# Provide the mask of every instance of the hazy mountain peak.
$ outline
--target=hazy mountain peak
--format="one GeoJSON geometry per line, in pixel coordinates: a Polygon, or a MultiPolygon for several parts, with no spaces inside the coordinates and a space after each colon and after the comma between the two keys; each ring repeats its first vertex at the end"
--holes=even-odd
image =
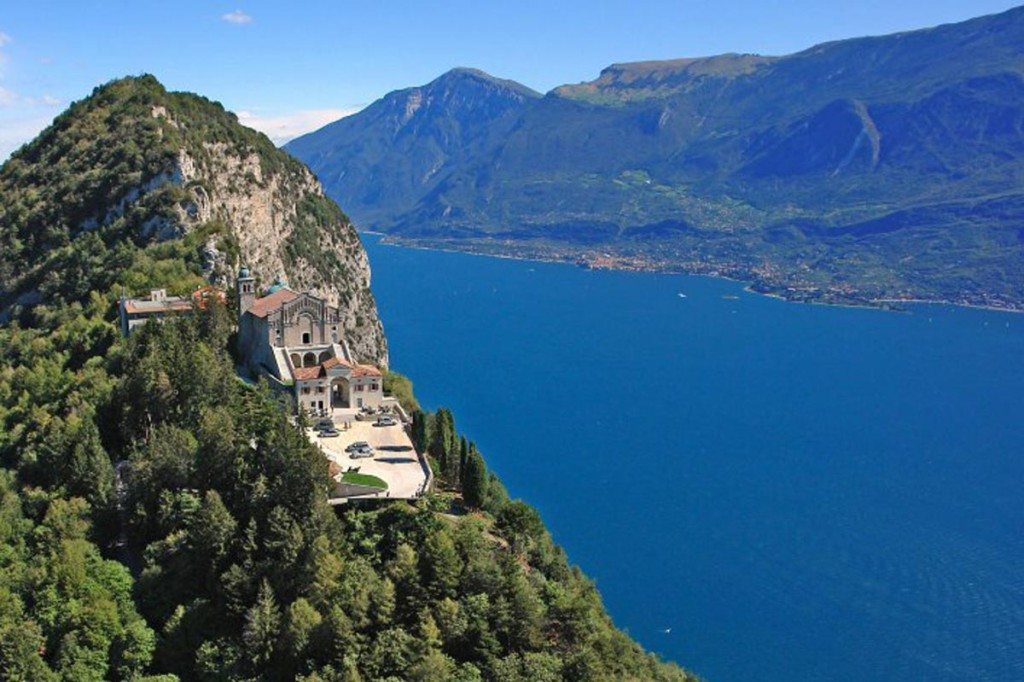
{"type": "Polygon", "coordinates": [[[479,69],[468,67],[456,67],[451,69],[432,81],[423,88],[463,84],[469,82],[474,82],[509,90],[517,93],[524,97],[531,98],[541,97],[541,94],[526,86],[513,80],[499,78],[479,69]]]}

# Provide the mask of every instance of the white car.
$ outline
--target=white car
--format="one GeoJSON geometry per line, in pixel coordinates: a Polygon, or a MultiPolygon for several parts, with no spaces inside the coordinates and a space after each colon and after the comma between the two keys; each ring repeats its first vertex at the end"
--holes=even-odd
{"type": "Polygon", "coordinates": [[[368,445],[363,446],[354,450],[350,454],[350,458],[354,459],[367,458],[371,458],[374,456],[374,452],[373,448],[368,445]]]}

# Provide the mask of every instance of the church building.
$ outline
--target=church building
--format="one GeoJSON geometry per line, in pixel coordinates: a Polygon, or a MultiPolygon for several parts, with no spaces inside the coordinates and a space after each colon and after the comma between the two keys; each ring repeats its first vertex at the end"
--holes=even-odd
{"type": "Polygon", "coordinates": [[[344,408],[379,407],[383,398],[382,371],[376,367],[355,362],[344,339],[340,311],[325,300],[307,292],[296,292],[279,281],[269,288],[262,297],[257,297],[255,280],[247,268],[242,268],[237,279],[239,310],[238,350],[244,364],[254,376],[264,376],[276,389],[293,391],[297,406],[312,414],[344,408]]]}

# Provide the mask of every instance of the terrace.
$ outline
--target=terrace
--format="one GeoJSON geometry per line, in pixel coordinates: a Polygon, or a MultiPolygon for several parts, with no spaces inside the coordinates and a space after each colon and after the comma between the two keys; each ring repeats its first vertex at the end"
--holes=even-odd
{"type": "Polygon", "coordinates": [[[356,419],[357,410],[347,409],[335,409],[332,418],[340,435],[323,439],[313,428],[307,430],[310,440],[318,446],[333,466],[332,473],[337,485],[331,499],[331,504],[339,504],[354,498],[414,499],[422,495],[429,486],[432,476],[425,458],[417,453],[401,419],[398,424],[390,426],[378,426],[375,418],[362,421],[356,419]],[[348,446],[360,441],[368,443],[373,450],[373,457],[352,458],[346,450],[348,446]]]}

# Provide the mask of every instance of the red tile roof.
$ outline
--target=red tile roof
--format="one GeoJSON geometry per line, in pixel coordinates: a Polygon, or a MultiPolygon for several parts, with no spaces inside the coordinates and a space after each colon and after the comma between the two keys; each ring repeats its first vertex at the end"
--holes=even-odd
{"type": "Polygon", "coordinates": [[[286,288],[282,288],[276,292],[255,300],[252,306],[248,312],[258,317],[266,317],[267,314],[275,310],[285,303],[297,298],[300,295],[296,292],[286,288]]]}
{"type": "Polygon", "coordinates": [[[322,363],[325,370],[340,365],[351,368],[353,377],[382,376],[381,370],[371,365],[359,364],[354,364],[338,357],[333,357],[322,363]]]}
{"type": "Polygon", "coordinates": [[[323,369],[321,365],[306,367],[296,367],[293,372],[293,375],[296,380],[311,380],[320,377],[323,369]]]}
{"type": "Polygon", "coordinates": [[[225,292],[217,287],[211,285],[207,285],[198,288],[191,293],[191,298],[199,308],[205,310],[207,305],[207,301],[215,297],[221,304],[226,303],[226,296],[225,292]]]}
{"type": "Polygon", "coordinates": [[[329,369],[334,367],[340,365],[346,366],[351,368],[352,364],[344,360],[335,356],[322,363],[322,365],[325,369],[329,369]]]}
{"type": "Polygon", "coordinates": [[[295,367],[293,374],[296,380],[311,380],[322,376],[326,376],[327,370],[340,365],[352,369],[352,377],[378,377],[382,376],[382,371],[372,365],[354,364],[338,357],[332,357],[319,365],[310,367],[295,367]]]}
{"type": "Polygon", "coordinates": [[[356,365],[353,369],[353,377],[371,377],[375,376],[378,377],[382,376],[381,370],[371,365],[361,365],[356,365]]]}

